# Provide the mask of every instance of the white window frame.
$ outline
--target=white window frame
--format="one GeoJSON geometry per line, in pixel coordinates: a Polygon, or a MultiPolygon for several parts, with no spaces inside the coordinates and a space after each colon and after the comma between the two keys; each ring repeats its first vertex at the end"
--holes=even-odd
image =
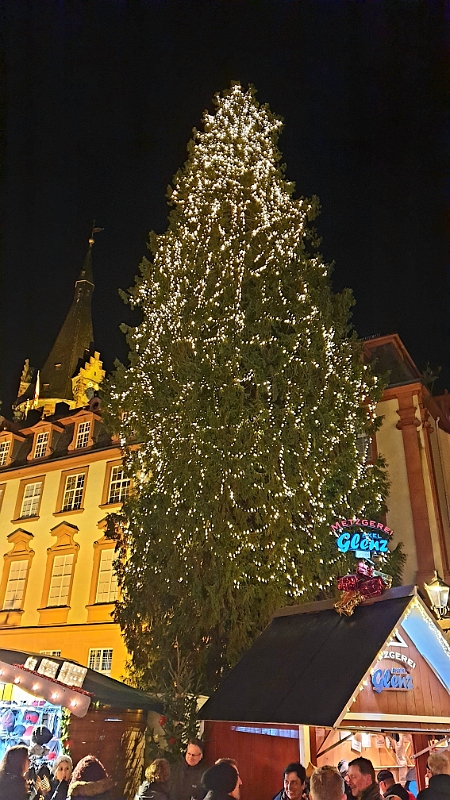
{"type": "Polygon", "coordinates": [[[89,651],[88,664],[89,668],[106,675],[110,675],[112,666],[113,648],[91,648],[89,651]]]}
{"type": "Polygon", "coordinates": [[[20,514],[20,518],[36,517],[39,507],[39,505],[42,492],[42,480],[34,482],[30,482],[25,485],[22,500],[20,514]],[[26,504],[28,504],[28,509],[26,509],[26,504]]]}
{"type": "Polygon", "coordinates": [[[0,442],[0,466],[4,466],[6,463],[8,459],[11,443],[9,440],[5,440],[7,441],[0,442]]]}
{"type": "Polygon", "coordinates": [[[22,609],[23,603],[29,563],[28,559],[17,559],[11,561],[8,575],[8,579],[4,599],[3,608],[11,610],[22,609]]]}
{"type": "Polygon", "coordinates": [[[97,583],[96,596],[96,603],[112,603],[117,600],[118,590],[118,586],[117,577],[113,568],[113,561],[115,554],[114,548],[106,548],[101,550],[97,583]]]}
{"type": "Polygon", "coordinates": [[[79,449],[84,448],[88,445],[90,436],[91,425],[91,421],[86,421],[78,423],[75,446],[75,449],[79,449]]]}
{"type": "Polygon", "coordinates": [[[81,509],[85,487],[86,473],[84,472],[67,475],[65,480],[62,507],[62,511],[68,511],[81,509]]]}
{"type": "Polygon", "coordinates": [[[70,591],[74,561],[74,553],[65,553],[67,554],[55,555],[54,557],[47,604],[48,607],[58,607],[67,605],[70,591]]]}
{"type": "Polygon", "coordinates": [[[128,494],[130,483],[130,479],[125,476],[123,466],[119,464],[112,467],[111,470],[109,482],[108,499],[108,504],[122,503],[128,494]]]}
{"type": "Polygon", "coordinates": [[[50,433],[46,431],[37,434],[34,452],[34,459],[45,457],[47,453],[47,449],[50,433]]]}

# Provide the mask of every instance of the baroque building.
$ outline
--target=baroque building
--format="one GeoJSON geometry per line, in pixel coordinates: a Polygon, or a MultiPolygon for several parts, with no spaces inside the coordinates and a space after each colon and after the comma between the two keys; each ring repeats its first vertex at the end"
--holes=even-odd
{"type": "Polygon", "coordinates": [[[0,567],[0,644],[1,648],[58,654],[118,678],[124,673],[126,654],[119,627],[112,619],[118,583],[112,568],[115,544],[105,537],[105,516],[118,508],[129,489],[129,481],[123,474],[120,445],[108,436],[101,419],[100,401],[96,393],[105,375],[99,353],[93,348],[91,301],[94,286],[92,272],[92,248],[94,241],[91,237],[87,255],[75,287],[72,305],[42,370],[34,370],[25,362],[12,422],[0,416],[0,547],[3,563],[0,567]]]}
{"type": "MultiPolygon", "coordinates": [[[[397,334],[368,339],[364,344],[365,359],[372,364],[374,371],[385,378],[386,383],[382,398],[377,407],[377,413],[383,420],[373,442],[368,444],[368,450],[382,455],[386,460],[390,481],[390,492],[387,502],[387,524],[394,532],[394,544],[402,540],[407,558],[402,583],[422,585],[431,580],[435,571],[450,584],[450,395],[433,396],[423,377],[397,334]]],[[[448,625],[443,619],[443,628],[448,625]]]]}

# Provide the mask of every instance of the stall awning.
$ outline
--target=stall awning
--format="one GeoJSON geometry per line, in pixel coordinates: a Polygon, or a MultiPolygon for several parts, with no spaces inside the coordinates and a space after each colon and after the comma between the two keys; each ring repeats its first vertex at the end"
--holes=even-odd
{"type": "MultiPolygon", "coordinates": [[[[450,687],[450,648],[414,587],[401,587],[388,591],[381,597],[357,607],[351,617],[339,616],[329,602],[286,608],[277,613],[268,626],[201,709],[200,715],[203,720],[225,720],[239,722],[301,724],[336,728],[344,720],[364,716],[363,700],[366,695],[372,719],[390,716],[383,707],[388,696],[390,704],[397,700],[404,704],[405,718],[413,711],[414,683],[436,681],[446,698],[450,687]],[[401,622],[403,638],[399,636],[389,649],[392,638],[401,622]],[[360,701],[356,697],[364,689],[360,701]]],[[[432,705],[415,709],[434,716],[438,713],[432,705]]],[[[420,696],[424,702],[425,692],[420,690],[420,696]]],[[[428,693],[436,696],[436,688],[428,693]]],[[[450,723],[450,702],[447,711],[450,723]]]]}
{"type": "MultiPolygon", "coordinates": [[[[62,665],[70,663],[79,666],[76,662],[61,658],[14,650],[0,649],[0,665],[17,665],[24,667],[28,659],[38,660],[35,667],[36,679],[30,683],[28,677],[34,673],[16,669],[14,675],[28,679],[22,683],[26,691],[37,696],[43,696],[52,703],[66,705],[64,701],[60,703],[52,697],[60,688],[62,692],[67,693],[58,677],[60,677],[62,665]],[[41,662],[45,658],[58,663],[60,667],[56,674],[56,681],[38,673],[41,662]],[[37,689],[32,689],[34,684],[37,689]]],[[[81,689],[95,702],[121,709],[140,709],[148,711],[162,712],[162,705],[157,699],[146,693],[125,684],[106,675],[87,668],[81,689]]],[[[70,708],[69,702],[66,706],[70,708]]]]}

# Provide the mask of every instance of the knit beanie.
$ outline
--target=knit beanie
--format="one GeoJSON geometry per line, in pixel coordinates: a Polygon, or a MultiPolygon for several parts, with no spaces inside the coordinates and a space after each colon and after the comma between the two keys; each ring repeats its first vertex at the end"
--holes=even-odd
{"type": "Polygon", "coordinates": [[[226,761],[213,766],[206,771],[202,779],[202,784],[207,791],[215,791],[227,794],[233,791],[236,786],[238,778],[236,768],[226,761]]]}

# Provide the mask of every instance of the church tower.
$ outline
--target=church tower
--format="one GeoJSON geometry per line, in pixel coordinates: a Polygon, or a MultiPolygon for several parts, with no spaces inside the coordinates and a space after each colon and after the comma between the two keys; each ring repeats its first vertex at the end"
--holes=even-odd
{"type": "MultiPolygon", "coordinates": [[[[41,371],[36,375],[33,383],[28,382],[24,393],[25,384],[22,376],[18,397],[14,406],[15,417],[23,418],[30,408],[43,408],[44,417],[53,414],[57,403],[64,402],[73,408],[85,405],[99,386],[105,375],[99,353],[93,350],[93,332],[91,303],[94,286],[92,264],[92,250],[94,243],[94,233],[100,229],[94,227],[89,243],[88,251],[78,279],[75,283],[74,297],[69,311],[48,357],[41,371]]],[[[27,378],[32,370],[26,361],[27,378]]]]}

